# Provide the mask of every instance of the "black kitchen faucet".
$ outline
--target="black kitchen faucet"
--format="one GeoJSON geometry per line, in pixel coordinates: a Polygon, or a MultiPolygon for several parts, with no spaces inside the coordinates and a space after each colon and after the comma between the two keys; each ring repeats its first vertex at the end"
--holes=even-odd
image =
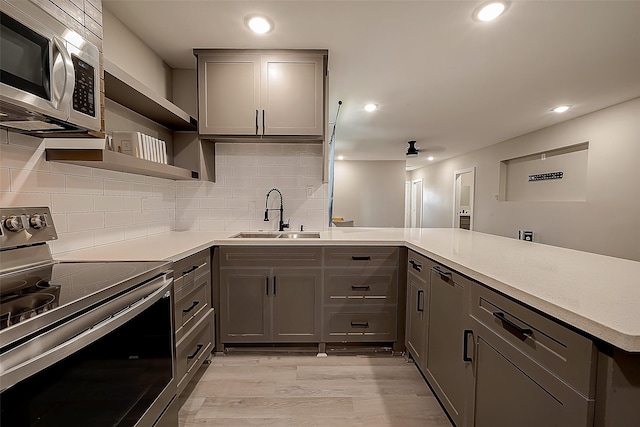
{"type": "Polygon", "coordinates": [[[265,212],[264,221],[269,221],[268,214],[269,210],[279,210],[280,215],[279,218],[279,231],[284,231],[284,229],[290,227],[289,223],[283,223],[283,200],[282,193],[278,189],[274,188],[268,191],[266,196],[265,207],[265,212]],[[269,195],[275,190],[280,196],[280,205],[279,209],[272,209],[268,208],[268,203],[269,195]]]}

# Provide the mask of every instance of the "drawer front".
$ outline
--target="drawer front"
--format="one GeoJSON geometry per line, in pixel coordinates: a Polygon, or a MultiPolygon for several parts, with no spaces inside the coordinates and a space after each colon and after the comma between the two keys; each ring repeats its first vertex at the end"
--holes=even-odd
{"type": "Polygon", "coordinates": [[[176,333],[175,335],[176,341],[179,341],[198,320],[203,317],[211,306],[211,287],[208,280],[204,280],[201,284],[194,289],[191,293],[183,296],[180,301],[177,301],[175,305],[175,323],[176,333]]]}
{"type": "Polygon", "coordinates": [[[329,247],[324,249],[324,265],[329,266],[354,267],[358,268],[365,267],[380,267],[384,266],[391,267],[398,267],[399,251],[398,247],[356,247],[346,246],[344,247],[329,247]]]}
{"type": "Polygon", "coordinates": [[[206,314],[184,338],[178,342],[177,347],[176,356],[177,360],[176,369],[178,381],[178,391],[182,391],[199,366],[211,351],[213,347],[214,336],[213,323],[213,310],[209,310],[206,314]]]}
{"type": "Polygon", "coordinates": [[[391,342],[395,341],[397,337],[396,324],[396,307],[382,307],[374,311],[371,306],[366,309],[360,309],[356,308],[345,312],[343,309],[330,307],[325,309],[324,316],[324,339],[328,342],[361,342],[382,341],[391,342]]]}
{"type": "Polygon", "coordinates": [[[264,268],[281,267],[290,267],[321,266],[322,258],[322,248],[316,247],[240,247],[228,246],[220,248],[220,265],[222,268],[227,267],[260,267],[264,268]]]}
{"type": "Polygon", "coordinates": [[[409,249],[407,260],[407,270],[408,274],[411,274],[417,278],[422,282],[427,283],[429,279],[429,270],[437,263],[409,249]]]}
{"type": "Polygon", "coordinates": [[[203,277],[210,279],[211,272],[210,267],[210,254],[209,250],[205,250],[174,263],[174,291],[178,299],[180,293],[190,293],[193,289],[194,282],[203,277]],[[183,287],[188,288],[183,290],[183,287]]]}
{"type": "Polygon", "coordinates": [[[591,340],[568,328],[552,320],[481,285],[477,285],[472,288],[472,297],[471,316],[477,320],[513,346],[572,386],[589,399],[595,395],[596,348],[591,340]]]}
{"type": "Polygon", "coordinates": [[[355,274],[347,268],[335,269],[330,268],[325,270],[325,279],[324,300],[325,304],[337,304],[341,305],[348,304],[396,304],[397,300],[398,288],[397,269],[393,268],[378,268],[363,270],[358,268],[358,273],[355,274]]]}

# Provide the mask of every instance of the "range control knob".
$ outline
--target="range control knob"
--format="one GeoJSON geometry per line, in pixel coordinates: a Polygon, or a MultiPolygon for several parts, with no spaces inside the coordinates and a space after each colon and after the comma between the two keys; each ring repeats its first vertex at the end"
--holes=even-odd
{"type": "Polygon", "coordinates": [[[21,216],[13,215],[12,216],[8,216],[4,221],[4,225],[7,230],[14,232],[18,232],[23,230],[24,228],[23,218],[21,216]]]}
{"type": "Polygon", "coordinates": [[[46,223],[45,219],[42,215],[38,214],[34,214],[30,217],[29,222],[30,226],[35,229],[41,229],[45,227],[46,227],[46,223]]]}

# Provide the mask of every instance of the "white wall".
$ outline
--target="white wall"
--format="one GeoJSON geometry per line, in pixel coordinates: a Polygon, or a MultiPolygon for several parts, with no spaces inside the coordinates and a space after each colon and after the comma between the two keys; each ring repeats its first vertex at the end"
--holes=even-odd
{"type": "Polygon", "coordinates": [[[404,227],[404,204],[406,171],[405,170],[405,161],[336,161],[334,167],[334,194],[333,217],[342,217],[346,220],[354,219],[354,225],[362,227],[404,227]]]}
{"type": "Polygon", "coordinates": [[[451,227],[453,203],[453,176],[455,170],[476,166],[476,179],[474,221],[474,230],[515,238],[519,229],[533,230],[537,242],[636,260],[640,260],[640,97],[569,121],[496,144],[487,148],[456,157],[412,172],[412,179],[423,178],[424,188],[424,210],[423,227],[451,227]],[[586,187],[586,202],[547,202],[499,201],[500,161],[589,141],[586,187]]]}

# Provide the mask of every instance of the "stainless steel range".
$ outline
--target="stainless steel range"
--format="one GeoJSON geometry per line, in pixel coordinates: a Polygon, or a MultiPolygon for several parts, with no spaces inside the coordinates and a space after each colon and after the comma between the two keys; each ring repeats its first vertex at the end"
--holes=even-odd
{"type": "Polygon", "coordinates": [[[30,208],[0,208],[0,423],[3,427],[18,426],[67,426],[71,425],[100,426],[128,426],[177,425],[174,336],[173,332],[172,295],[173,274],[171,262],[57,262],[53,260],[47,242],[58,238],[50,211],[47,207],[30,208]]]}

